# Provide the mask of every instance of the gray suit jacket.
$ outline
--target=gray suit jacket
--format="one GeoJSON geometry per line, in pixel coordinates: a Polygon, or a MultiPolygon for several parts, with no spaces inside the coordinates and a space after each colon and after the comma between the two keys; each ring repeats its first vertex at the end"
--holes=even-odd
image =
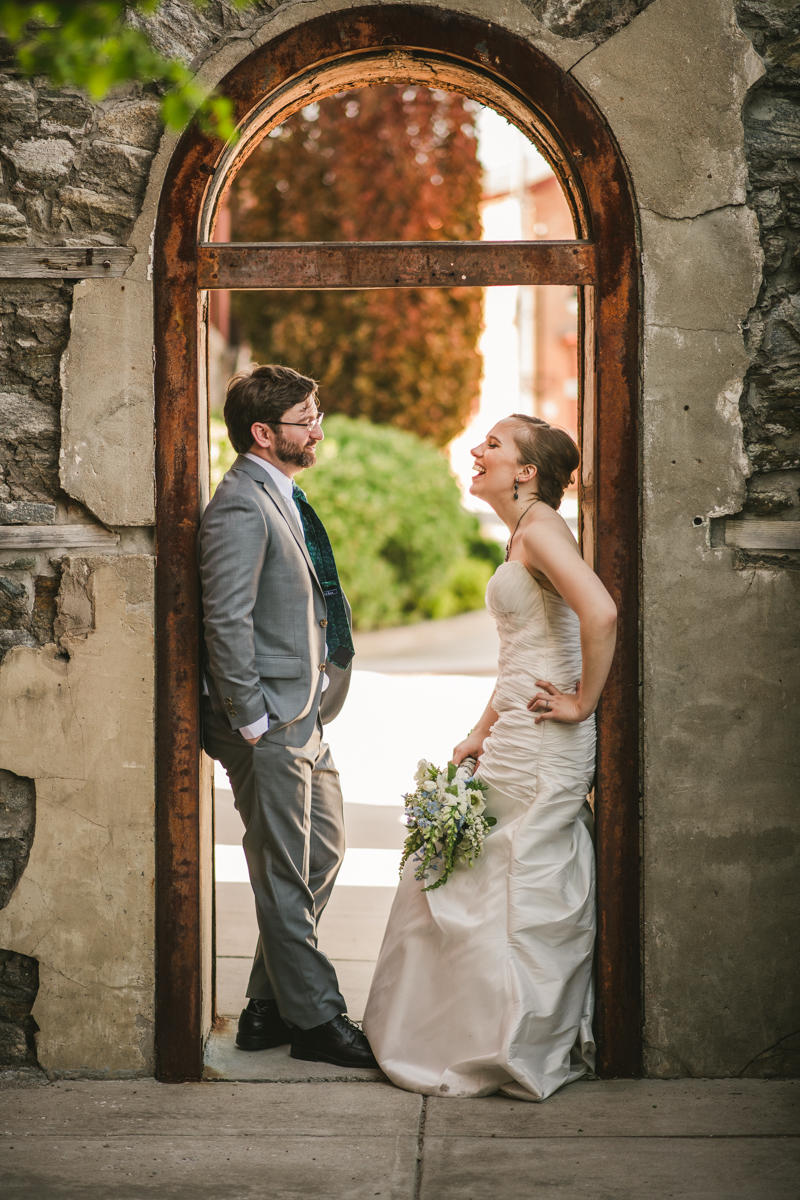
{"type": "Polygon", "coordinates": [[[271,722],[265,737],[287,745],[302,746],[311,738],[319,712],[324,723],[339,713],[349,688],[350,672],[325,661],[326,605],[307,547],[289,505],[267,473],[240,454],[219,485],[202,518],[198,540],[205,642],[204,664],[212,707],[219,718],[228,720],[233,730],[253,723],[267,711],[271,722]],[[323,663],[331,681],[323,697],[323,663]]]}

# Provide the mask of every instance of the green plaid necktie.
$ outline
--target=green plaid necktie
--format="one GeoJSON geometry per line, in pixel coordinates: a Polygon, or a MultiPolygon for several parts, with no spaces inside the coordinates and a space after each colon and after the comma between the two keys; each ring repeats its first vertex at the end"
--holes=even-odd
{"type": "Polygon", "coordinates": [[[300,487],[293,483],[293,499],[301,516],[306,544],[327,604],[327,640],[329,660],[342,669],[346,669],[355,654],[342,591],[331,545],[326,531],[321,521],[300,487]]]}

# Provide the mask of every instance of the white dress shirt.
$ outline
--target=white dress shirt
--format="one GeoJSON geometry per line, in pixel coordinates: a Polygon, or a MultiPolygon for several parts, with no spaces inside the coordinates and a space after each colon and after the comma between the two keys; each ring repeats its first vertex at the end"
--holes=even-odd
{"type": "MultiPolygon", "coordinates": [[[[263,458],[252,453],[248,452],[244,456],[261,468],[268,474],[288,503],[297,523],[299,531],[305,542],[305,535],[299,510],[293,500],[293,480],[278,468],[263,458]]],[[[246,739],[258,738],[269,729],[269,717],[266,712],[261,718],[247,726],[240,727],[239,732],[246,739]]],[[[329,685],[329,679],[326,673],[323,678],[322,691],[324,692],[329,685]]],[[[204,695],[208,692],[207,684],[204,679],[204,695]]]]}

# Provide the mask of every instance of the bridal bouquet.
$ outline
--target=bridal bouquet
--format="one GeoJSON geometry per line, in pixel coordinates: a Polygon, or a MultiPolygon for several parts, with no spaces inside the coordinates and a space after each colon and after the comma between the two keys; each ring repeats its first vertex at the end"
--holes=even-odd
{"type": "Polygon", "coordinates": [[[433,890],[445,883],[459,861],[471,867],[481,852],[485,833],[496,823],[496,819],[485,815],[485,805],[482,795],[488,786],[472,776],[476,760],[469,758],[457,768],[452,762],[442,771],[424,759],[420,761],[415,776],[417,789],[404,797],[406,823],[410,831],[405,841],[400,868],[401,875],[406,861],[414,854],[417,865],[414,874],[417,880],[427,880],[428,872],[442,870],[440,877],[422,890],[433,890]]]}

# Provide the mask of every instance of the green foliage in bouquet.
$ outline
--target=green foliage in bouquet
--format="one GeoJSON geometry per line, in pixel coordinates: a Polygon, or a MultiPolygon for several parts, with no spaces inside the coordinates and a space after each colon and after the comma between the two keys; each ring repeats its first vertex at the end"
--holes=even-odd
{"type": "Polygon", "coordinates": [[[430,444],[410,433],[335,414],[325,421],[325,439],[318,447],[318,464],[297,479],[328,530],[341,581],[352,607],[356,629],[369,630],[448,616],[482,607],[486,583],[503,556],[498,545],[483,538],[477,519],[462,508],[459,488],[445,457],[430,444]]]}
{"type": "Polygon", "coordinates": [[[406,822],[410,831],[404,845],[400,867],[401,878],[406,861],[413,855],[417,864],[414,875],[417,880],[427,880],[429,872],[442,870],[436,881],[425,886],[422,891],[435,890],[446,882],[459,862],[471,867],[482,852],[483,841],[488,829],[496,824],[496,818],[486,815],[482,793],[488,789],[486,784],[472,776],[470,768],[449,763],[444,772],[425,760],[420,760],[416,773],[417,789],[405,797],[406,822]]]}

